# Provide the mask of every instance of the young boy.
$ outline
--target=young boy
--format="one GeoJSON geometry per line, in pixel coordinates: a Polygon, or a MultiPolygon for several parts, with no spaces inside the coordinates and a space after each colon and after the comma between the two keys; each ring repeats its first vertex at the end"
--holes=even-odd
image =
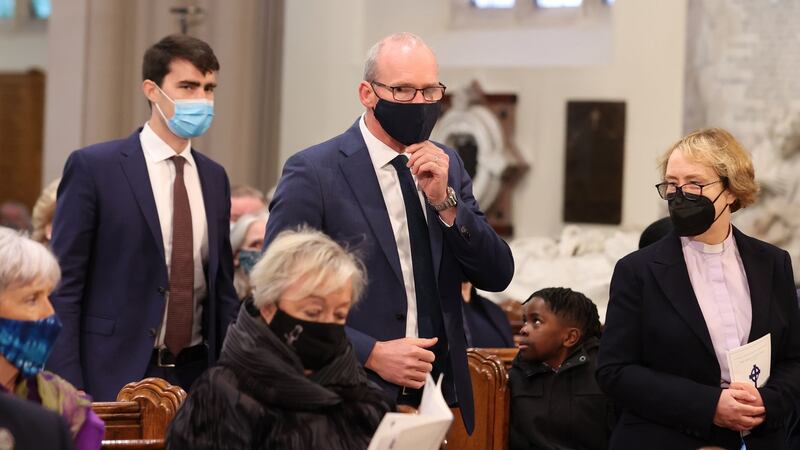
{"type": "Polygon", "coordinates": [[[608,449],[612,407],[595,380],[596,358],[601,327],[596,306],[584,295],[567,288],[547,288],[535,292],[524,303],[524,324],[520,332],[521,337],[520,350],[509,373],[511,397],[510,449],[608,449]]]}

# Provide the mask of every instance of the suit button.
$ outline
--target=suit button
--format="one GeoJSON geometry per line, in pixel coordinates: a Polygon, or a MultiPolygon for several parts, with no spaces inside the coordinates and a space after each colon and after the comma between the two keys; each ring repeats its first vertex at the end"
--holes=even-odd
{"type": "Polygon", "coordinates": [[[401,313],[399,313],[395,315],[395,318],[399,321],[404,321],[406,317],[406,315],[401,313]]]}
{"type": "Polygon", "coordinates": [[[459,230],[461,235],[467,240],[468,240],[471,238],[471,234],[468,229],[465,225],[462,225],[459,230]]]}
{"type": "Polygon", "coordinates": [[[157,332],[158,331],[154,328],[150,328],[148,331],[149,336],[151,337],[155,337],[157,332]]]}
{"type": "Polygon", "coordinates": [[[167,290],[163,287],[159,286],[157,290],[160,295],[165,295],[165,294],[167,290]]]}

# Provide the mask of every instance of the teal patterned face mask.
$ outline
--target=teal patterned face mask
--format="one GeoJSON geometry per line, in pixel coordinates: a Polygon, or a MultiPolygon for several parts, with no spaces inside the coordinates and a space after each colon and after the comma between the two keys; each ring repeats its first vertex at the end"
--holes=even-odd
{"type": "Polygon", "coordinates": [[[46,361],[52,351],[56,339],[62,327],[61,323],[57,316],[54,314],[43,319],[34,321],[25,321],[0,318],[0,353],[12,364],[19,369],[24,377],[31,377],[43,370],[46,361]]]}
{"type": "Polygon", "coordinates": [[[252,269],[258,261],[262,255],[262,251],[244,250],[240,250],[239,255],[239,263],[245,273],[245,274],[249,275],[252,269]]]}

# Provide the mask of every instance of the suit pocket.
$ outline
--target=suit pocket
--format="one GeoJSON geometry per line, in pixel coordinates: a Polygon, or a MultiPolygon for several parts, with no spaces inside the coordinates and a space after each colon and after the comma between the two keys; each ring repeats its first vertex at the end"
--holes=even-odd
{"type": "Polygon", "coordinates": [[[86,316],[84,322],[84,330],[86,333],[103,335],[108,336],[114,333],[113,332],[115,327],[115,320],[92,316],[86,316]]]}

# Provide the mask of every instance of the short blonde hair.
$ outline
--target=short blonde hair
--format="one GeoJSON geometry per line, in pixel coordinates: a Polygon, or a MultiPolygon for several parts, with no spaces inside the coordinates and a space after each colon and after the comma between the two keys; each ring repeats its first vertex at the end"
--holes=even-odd
{"type": "Polygon", "coordinates": [[[708,128],[694,131],[673,144],[665,153],[660,161],[660,170],[663,178],[666,173],[667,164],[670,157],[675,150],[681,150],[689,159],[712,168],[725,183],[725,187],[737,198],[731,206],[731,213],[746,207],[756,202],[759,190],[759,186],[755,179],[753,163],[749,154],[732,134],[722,128],[708,128]]]}
{"type": "Polygon", "coordinates": [[[350,251],[342,247],[322,232],[306,227],[281,232],[269,246],[250,274],[250,280],[253,287],[254,305],[259,308],[276,303],[288,288],[302,279],[304,283],[299,298],[303,298],[313,293],[325,295],[342,288],[348,281],[352,282],[352,304],[356,303],[362,292],[366,283],[366,271],[361,261],[350,251]]]}
{"type": "Polygon", "coordinates": [[[32,212],[32,228],[31,239],[40,243],[44,243],[48,241],[46,234],[46,229],[47,225],[52,223],[56,206],[56,199],[58,187],[60,183],[61,178],[57,178],[48,184],[41,193],[34,206],[32,212]]]}

